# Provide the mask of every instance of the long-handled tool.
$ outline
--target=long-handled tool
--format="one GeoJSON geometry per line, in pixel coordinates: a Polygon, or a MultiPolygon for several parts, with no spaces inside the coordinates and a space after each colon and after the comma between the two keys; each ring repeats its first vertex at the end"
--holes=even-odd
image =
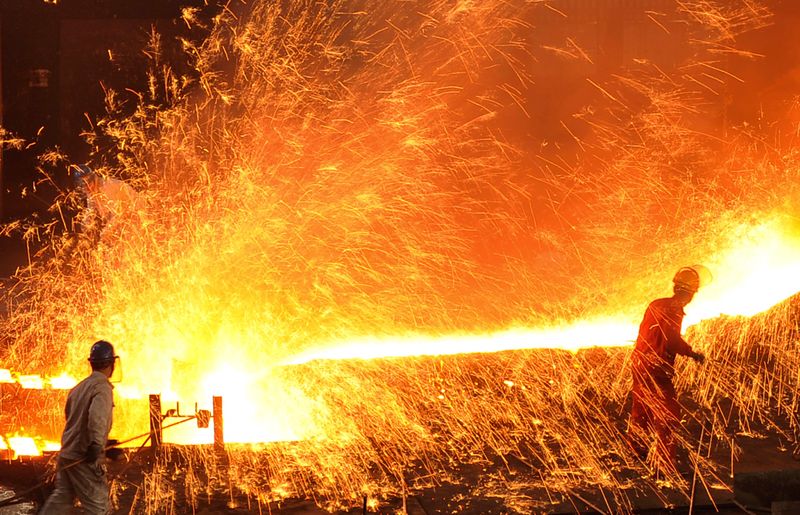
{"type": "MultiPolygon", "coordinates": [[[[60,470],[66,470],[79,464],[85,462],[85,458],[72,462],[60,468],[46,474],[44,479],[34,486],[7,499],[0,501],[0,508],[20,503],[26,501],[28,496],[49,482],[56,473],[60,470]]],[[[146,438],[137,450],[134,456],[143,448],[153,435],[154,431],[149,431],[140,435],[106,446],[104,452],[112,451],[127,443],[144,438],[146,438]]],[[[163,427],[161,429],[167,429],[197,418],[196,416],[187,416],[186,418],[163,427]]],[[[119,471],[115,476],[121,475],[127,468],[127,466],[119,471]]]]}

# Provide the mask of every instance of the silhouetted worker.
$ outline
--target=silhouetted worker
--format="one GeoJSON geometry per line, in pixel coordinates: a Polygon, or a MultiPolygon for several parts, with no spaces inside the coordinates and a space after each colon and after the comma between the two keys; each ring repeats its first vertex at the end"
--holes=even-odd
{"type": "MultiPolygon", "coordinates": [[[[69,267],[82,263],[84,254],[96,250],[103,251],[106,246],[113,244],[121,239],[129,240],[137,235],[144,222],[143,217],[145,213],[143,200],[133,188],[123,181],[99,173],[85,164],[69,166],[75,192],[75,202],[73,206],[77,211],[72,222],[72,234],[65,239],[64,244],[56,256],[56,262],[69,267]]],[[[113,263],[118,256],[115,252],[107,252],[102,259],[108,263],[113,263]]]]}
{"type": "Polygon", "coordinates": [[[111,384],[109,380],[113,373],[117,357],[110,342],[100,340],[93,344],[89,357],[92,373],[71,390],[67,398],[65,413],[66,419],[57,466],[55,489],[39,513],[59,515],[69,513],[77,496],[86,514],[105,515],[109,510],[109,491],[104,461],[106,445],[112,422],[113,397],[111,384]]]}
{"type": "Polygon", "coordinates": [[[629,432],[634,449],[643,457],[647,455],[648,443],[653,433],[657,438],[657,455],[664,465],[675,468],[676,454],[674,436],[680,424],[681,413],[673,383],[675,356],[682,355],[703,363],[706,356],[694,351],[681,335],[682,322],[685,315],[683,308],[692,300],[700,285],[700,270],[706,270],[703,266],[681,268],[673,278],[673,297],[658,299],[650,303],[641,322],[632,358],[633,385],[629,432]]]}
{"type": "Polygon", "coordinates": [[[102,175],[86,164],[72,166],[73,174],[77,190],[82,198],[84,205],[80,220],[81,231],[97,240],[101,240],[105,233],[113,232],[113,227],[139,210],[139,195],[133,188],[123,181],[115,178],[102,175]]]}

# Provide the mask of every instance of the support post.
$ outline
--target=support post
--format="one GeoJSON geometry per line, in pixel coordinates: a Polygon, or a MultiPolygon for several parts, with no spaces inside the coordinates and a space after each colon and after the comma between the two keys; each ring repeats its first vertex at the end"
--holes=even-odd
{"type": "Polygon", "coordinates": [[[150,414],[151,448],[156,451],[161,446],[163,434],[162,420],[161,401],[160,394],[152,394],[149,396],[150,414]]]}
{"type": "Polygon", "coordinates": [[[224,424],[223,417],[222,396],[214,396],[212,410],[213,426],[214,448],[216,452],[224,452],[224,441],[223,430],[224,424]]]}

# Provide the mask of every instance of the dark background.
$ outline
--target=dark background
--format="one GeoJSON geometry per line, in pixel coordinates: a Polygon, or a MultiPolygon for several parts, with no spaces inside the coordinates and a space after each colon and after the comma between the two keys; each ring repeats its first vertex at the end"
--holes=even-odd
{"type": "MultiPolygon", "coordinates": [[[[148,59],[145,55],[153,29],[159,32],[167,53],[179,54],[177,37],[200,39],[204,35],[195,28],[190,29],[181,18],[182,8],[198,8],[200,17],[209,18],[218,7],[202,0],[59,0],[56,4],[38,0],[1,0],[0,5],[0,74],[2,78],[0,124],[11,136],[24,139],[27,147],[20,149],[5,148],[0,159],[0,219],[4,222],[26,218],[45,212],[56,191],[46,185],[32,186],[39,176],[36,170],[38,155],[49,149],[59,149],[75,164],[89,158],[89,148],[80,133],[92,130],[93,123],[105,113],[105,89],[110,88],[124,93],[126,88],[141,90],[146,89],[148,59]]],[[[26,263],[28,250],[20,237],[0,237],[0,277],[9,276],[17,267],[26,263]]]]}
{"type": "MultiPolygon", "coordinates": [[[[28,142],[25,149],[3,149],[0,163],[0,221],[6,222],[44,215],[56,192],[44,186],[32,187],[37,179],[37,156],[49,149],[58,148],[73,164],[87,160],[90,148],[81,137],[104,112],[105,90],[145,90],[148,62],[145,53],[152,30],[161,33],[167,55],[180,56],[178,36],[201,41],[204,31],[189,27],[181,18],[182,8],[197,8],[200,20],[207,20],[220,9],[220,0],[59,0],[56,4],[40,0],[0,0],[0,99],[0,125],[12,135],[28,142]]],[[[570,15],[558,25],[541,25],[534,29],[542,39],[562,33],[570,34],[595,56],[594,62],[544,67],[537,83],[531,116],[536,120],[536,134],[520,134],[526,139],[552,140],[564,135],[560,121],[570,116],[579,107],[584,91],[593,89],[586,81],[587,77],[601,81],[641,54],[667,68],[684,59],[689,49],[678,33],[667,38],[649,29],[651,21],[631,19],[626,12],[675,8],[670,0],[565,0],[550,2],[570,15]]],[[[711,122],[720,125],[770,118],[770,110],[784,109],[786,98],[800,87],[800,50],[796,42],[800,3],[792,0],[776,0],[769,3],[775,15],[771,26],[745,35],[736,43],[764,56],[731,63],[731,67],[745,82],[731,81],[727,97],[719,99],[718,116],[711,122]]],[[[0,277],[7,277],[26,262],[29,250],[19,237],[0,236],[0,277]]],[[[188,63],[169,62],[172,67],[184,66],[188,63]]]]}

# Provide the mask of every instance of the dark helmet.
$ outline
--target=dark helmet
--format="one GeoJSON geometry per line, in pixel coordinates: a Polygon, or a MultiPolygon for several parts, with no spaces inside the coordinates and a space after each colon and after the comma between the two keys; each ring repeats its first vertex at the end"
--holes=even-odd
{"type": "Polygon", "coordinates": [[[77,179],[82,179],[95,172],[86,164],[80,164],[78,165],[74,165],[73,167],[75,171],[73,173],[77,179]]]}
{"type": "Polygon", "coordinates": [[[77,165],[70,165],[72,181],[74,187],[79,188],[84,186],[89,177],[93,176],[95,173],[88,165],[84,164],[77,165]]]}
{"type": "Polygon", "coordinates": [[[98,366],[103,367],[112,364],[115,360],[117,356],[115,355],[113,345],[105,340],[99,340],[93,344],[90,351],[88,361],[94,366],[98,366]]]}

